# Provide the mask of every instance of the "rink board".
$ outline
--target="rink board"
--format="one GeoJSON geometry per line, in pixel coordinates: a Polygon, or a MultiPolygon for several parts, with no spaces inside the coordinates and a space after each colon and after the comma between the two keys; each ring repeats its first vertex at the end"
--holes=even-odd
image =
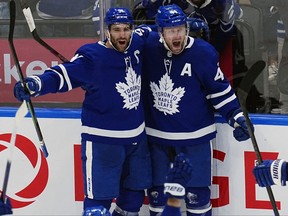
{"type": "MultiPolygon", "coordinates": [[[[82,210],[83,192],[80,152],[80,130],[81,124],[80,119],[81,111],[77,109],[36,109],[39,123],[49,154],[49,158],[44,158],[39,149],[39,142],[30,116],[25,118],[19,127],[17,132],[16,145],[13,152],[12,165],[7,194],[13,201],[14,215],[81,215],[82,210]]],[[[273,215],[266,190],[257,186],[251,172],[256,158],[251,141],[237,142],[232,135],[232,128],[224,123],[223,119],[216,116],[218,134],[214,143],[213,178],[212,193],[213,215],[218,216],[247,215],[273,215]]],[[[255,133],[259,148],[261,150],[263,159],[268,158],[283,158],[288,160],[287,142],[288,138],[288,116],[273,115],[250,115],[255,127],[255,133]]],[[[16,108],[2,108],[0,110],[0,169],[4,171],[0,172],[0,185],[2,185],[6,163],[9,154],[10,136],[13,129],[16,108]]],[[[280,215],[288,215],[288,187],[273,186],[272,190],[280,210],[280,215]]],[[[147,215],[148,209],[146,203],[141,210],[141,216],[147,215]]]]}

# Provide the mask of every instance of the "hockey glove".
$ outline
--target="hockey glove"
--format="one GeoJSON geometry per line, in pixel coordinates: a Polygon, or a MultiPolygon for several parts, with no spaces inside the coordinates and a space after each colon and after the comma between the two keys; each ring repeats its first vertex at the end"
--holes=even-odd
{"type": "Polygon", "coordinates": [[[26,87],[25,88],[23,83],[19,81],[15,84],[14,89],[14,95],[19,101],[23,101],[24,100],[29,101],[30,99],[30,97],[35,97],[39,95],[41,88],[41,81],[39,77],[37,76],[32,76],[25,78],[24,81],[26,87]]]}
{"type": "Polygon", "coordinates": [[[186,159],[183,153],[179,153],[176,157],[173,164],[173,168],[172,168],[168,171],[166,183],[164,185],[164,195],[165,193],[167,197],[174,197],[179,199],[183,199],[185,196],[185,188],[189,182],[190,182],[191,178],[192,167],[188,160],[189,159],[186,159]]]}
{"type": "Polygon", "coordinates": [[[7,196],[7,200],[6,203],[2,203],[4,202],[0,201],[0,215],[12,214],[12,212],[13,214],[10,200],[7,196]]]}
{"type": "Polygon", "coordinates": [[[278,160],[265,160],[260,164],[255,166],[253,170],[253,173],[255,177],[256,181],[260,187],[265,187],[270,186],[275,184],[277,185],[286,186],[287,176],[287,162],[281,159],[276,159],[278,160]]]}
{"type": "Polygon", "coordinates": [[[201,38],[207,41],[209,41],[210,37],[210,34],[208,24],[206,22],[199,18],[188,18],[188,22],[190,30],[190,35],[193,37],[201,38]]]}
{"type": "Polygon", "coordinates": [[[107,209],[102,206],[96,206],[94,207],[89,207],[85,209],[82,215],[83,216],[111,216],[111,215],[107,209]]]}
{"type": "MultiPolygon", "coordinates": [[[[240,142],[249,139],[250,137],[248,130],[248,127],[246,123],[245,118],[241,109],[236,109],[231,116],[228,121],[228,124],[234,128],[233,135],[236,140],[240,142]]],[[[254,131],[254,127],[252,123],[251,124],[253,133],[254,131]]]]}

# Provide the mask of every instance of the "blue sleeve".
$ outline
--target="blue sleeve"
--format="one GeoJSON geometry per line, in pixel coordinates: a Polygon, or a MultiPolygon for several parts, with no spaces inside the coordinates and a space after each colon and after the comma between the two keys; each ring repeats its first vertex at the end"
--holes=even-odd
{"type": "Polygon", "coordinates": [[[144,24],[137,26],[138,27],[134,30],[138,31],[136,30],[139,29],[144,32],[144,33],[146,36],[149,35],[150,32],[152,31],[157,32],[158,30],[158,28],[156,24],[154,25],[149,25],[144,24]]]}
{"type": "Polygon", "coordinates": [[[90,82],[93,78],[91,71],[93,71],[93,58],[89,53],[89,49],[93,49],[93,47],[87,46],[83,46],[78,50],[70,62],[66,62],[52,67],[45,70],[43,74],[39,76],[42,82],[41,94],[53,93],[60,92],[66,92],[78,87],[80,87],[90,82]]]}
{"type": "Polygon", "coordinates": [[[206,97],[210,102],[216,111],[217,110],[227,121],[232,113],[236,109],[240,107],[239,103],[234,91],[229,82],[225,77],[219,66],[219,58],[217,53],[215,49],[210,44],[203,41],[198,47],[199,50],[197,55],[199,60],[195,61],[196,62],[194,67],[198,67],[193,71],[202,71],[197,73],[197,77],[199,78],[202,85],[206,92],[206,97]]]}
{"type": "Polygon", "coordinates": [[[147,38],[150,34],[152,32],[158,32],[158,28],[156,24],[154,25],[149,25],[144,24],[137,26],[137,27],[134,31],[139,34],[142,35],[147,38]]]}

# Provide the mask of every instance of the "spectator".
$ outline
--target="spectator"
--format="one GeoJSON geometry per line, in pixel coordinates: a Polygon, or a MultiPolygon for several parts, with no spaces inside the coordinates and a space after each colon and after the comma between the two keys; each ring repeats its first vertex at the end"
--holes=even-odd
{"type": "Polygon", "coordinates": [[[287,16],[288,2],[284,0],[251,0],[251,4],[261,9],[264,15],[264,30],[266,37],[266,44],[268,43],[268,78],[270,85],[271,90],[270,91],[271,95],[277,99],[279,98],[279,104],[276,104],[276,106],[272,107],[271,113],[276,114],[288,114],[288,99],[287,80],[285,77],[287,77],[286,69],[287,61],[287,53],[288,49],[287,38],[288,18],[287,16]],[[278,72],[283,74],[279,76],[278,72]],[[271,45],[269,45],[270,41],[271,45]],[[283,69],[279,68],[282,67],[283,69]],[[273,52],[270,51],[273,50],[273,52]]]}
{"type": "Polygon", "coordinates": [[[275,7],[274,0],[249,0],[251,1],[251,5],[256,7],[260,9],[262,13],[263,17],[263,29],[264,45],[268,52],[268,59],[269,75],[269,79],[272,79],[273,74],[277,73],[278,68],[277,45],[277,21],[279,17],[278,9],[275,7]]]}
{"type": "Polygon", "coordinates": [[[281,114],[288,114],[288,93],[287,84],[288,80],[287,71],[287,65],[288,57],[287,59],[288,49],[288,16],[287,12],[288,8],[288,1],[284,0],[276,0],[276,5],[278,8],[281,19],[283,22],[286,31],[285,32],[285,40],[283,46],[282,53],[283,51],[283,57],[279,65],[279,72],[277,76],[277,85],[279,89],[280,93],[281,110],[280,111],[281,114]]]}
{"type": "Polygon", "coordinates": [[[279,91],[277,87],[277,76],[278,72],[279,64],[281,60],[280,49],[284,39],[285,35],[285,29],[282,21],[278,11],[278,7],[275,4],[275,0],[251,0],[251,5],[255,7],[260,9],[262,13],[263,23],[263,33],[264,31],[263,38],[264,46],[267,51],[268,77],[269,93],[269,97],[271,100],[271,113],[280,113],[279,104],[279,91]]]}

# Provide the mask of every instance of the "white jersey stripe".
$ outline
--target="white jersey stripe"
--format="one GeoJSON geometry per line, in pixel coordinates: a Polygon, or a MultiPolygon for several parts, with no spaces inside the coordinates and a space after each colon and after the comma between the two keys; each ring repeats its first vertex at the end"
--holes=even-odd
{"type": "Polygon", "coordinates": [[[220,97],[226,94],[228,94],[231,90],[231,86],[230,85],[223,91],[218,93],[207,95],[206,98],[208,99],[220,97]]]}
{"type": "Polygon", "coordinates": [[[60,67],[62,71],[66,82],[68,87],[68,91],[72,90],[72,85],[69,78],[66,68],[61,64],[58,66],[60,67]]]}
{"type": "Polygon", "coordinates": [[[208,134],[212,133],[216,131],[216,127],[215,124],[213,124],[206,127],[200,129],[196,131],[190,132],[166,132],[158,130],[148,127],[146,127],[146,132],[148,135],[160,138],[171,140],[183,140],[200,138],[208,134]]]}
{"type": "Polygon", "coordinates": [[[129,138],[137,136],[143,132],[145,128],[145,123],[143,122],[140,126],[134,129],[128,130],[108,130],[97,128],[90,127],[86,126],[82,126],[82,133],[86,133],[87,134],[100,136],[116,138],[129,138]]]}
{"type": "Polygon", "coordinates": [[[49,68],[50,70],[54,72],[58,75],[60,79],[60,82],[59,89],[57,90],[61,90],[64,84],[64,79],[62,75],[57,71],[53,69],[49,68]]]}
{"type": "Polygon", "coordinates": [[[216,105],[213,106],[215,107],[213,108],[218,109],[222,107],[235,99],[236,99],[236,95],[234,93],[233,95],[220,103],[216,105]]]}
{"type": "Polygon", "coordinates": [[[92,143],[91,141],[87,141],[86,144],[86,151],[85,153],[87,158],[86,163],[86,179],[87,187],[86,185],[87,193],[89,198],[91,199],[95,198],[93,196],[93,192],[92,175],[92,170],[93,156],[92,147],[92,143]]]}

